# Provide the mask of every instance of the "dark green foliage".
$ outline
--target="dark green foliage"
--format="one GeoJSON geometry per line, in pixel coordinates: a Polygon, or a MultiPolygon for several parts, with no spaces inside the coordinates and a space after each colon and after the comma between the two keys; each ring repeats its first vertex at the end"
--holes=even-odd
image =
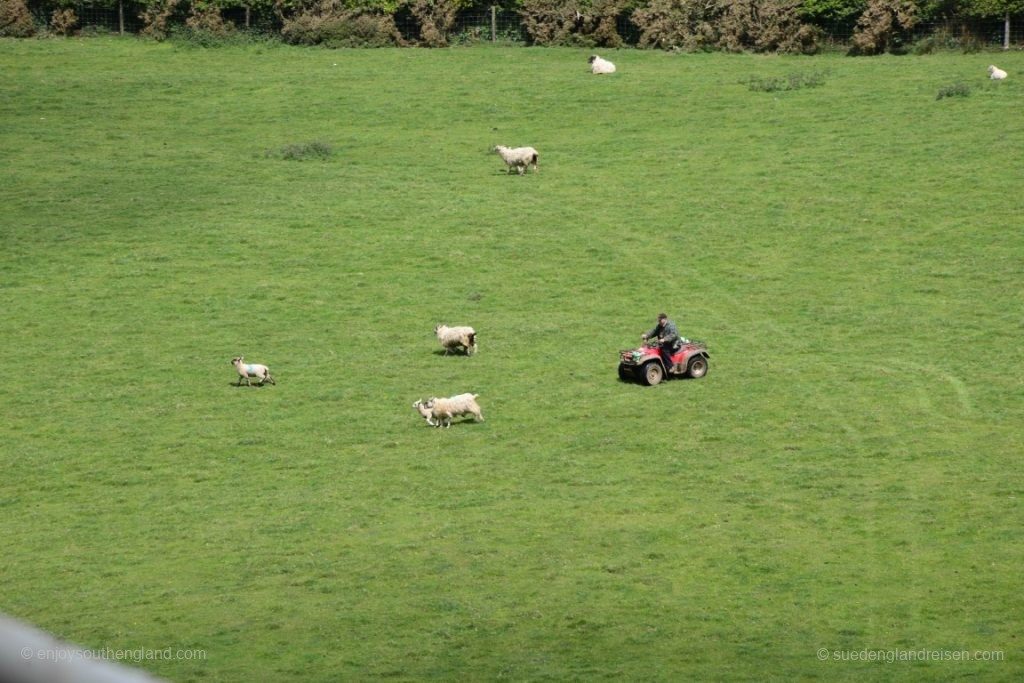
{"type": "Polygon", "coordinates": [[[865,10],[867,0],[801,0],[801,12],[806,18],[831,24],[851,22],[865,10]]]}
{"type": "Polygon", "coordinates": [[[235,25],[223,19],[219,7],[213,4],[202,2],[197,2],[192,5],[191,12],[184,25],[190,30],[207,34],[211,37],[225,38],[236,31],[235,25]]]}
{"type": "Polygon", "coordinates": [[[22,38],[32,36],[36,30],[30,13],[24,0],[0,0],[0,37],[7,37],[22,38]]]}
{"type": "Polygon", "coordinates": [[[531,42],[538,45],[566,45],[584,47],[620,47],[623,41],[617,30],[617,19],[627,6],[626,0],[595,0],[591,2],[578,0],[521,0],[519,9],[524,29],[531,42]]]}
{"type": "Polygon", "coordinates": [[[788,0],[653,0],[650,4],[633,12],[632,19],[641,31],[640,46],[692,51],[719,49],[735,52],[748,51],[763,52],[812,53],[817,51],[821,31],[801,19],[799,2],[788,0]]]}
{"type": "Polygon", "coordinates": [[[800,3],[795,0],[732,0],[720,3],[721,11],[719,18],[719,47],[728,51],[739,52],[750,50],[757,52],[775,52],[811,54],[817,51],[821,32],[817,27],[804,23],[799,13],[800,3]]]}
{"type": "Polygon", "coordinates": [[[170,20],[182,0],[152,0],[139,16],[143,23],[141,35],[160,41],[168,37],[171,27],[170,20]]]}
{"type": "Polygon", "coordinates": [[[66,36],[71,35],[78,24],[78,18],[73,9],[66,8],[64,9],[57,9],[52,12],[50,24],[53,32],[59,35],[66,36]]]}
{"type": "Polygon", "coordinates": [[[710,50],[718,43],[718,33],[714,25],[715,16],[709,3],[692,0],[652,0],[649,4],[633,12],[632,19],[640,30],[639,46],[666,49],[679,49],[689,51],[710,50]]]}
{"type": "Polygon", "coordinates": [[[970,95],[971,91],[970,86],[962,82],[958,82],[944,87],[939,90],[936,97],[936,101],[949,97],[965,97],[970,95]]]}
{"type": "Polygon", "coordinates": [[[867,7],[857,22],[850,50],[850,54],[861,55],[877,54],[888,51],[902,51],[907,34],[919,22],[918,7],[912,0],[870,0],[867,7]]]}
{"type": "Polygon", "coordinates": [[[408,0],[407,5],[419,24],[421,45],[432,47],[443,47],[449,45],[449,35],[454,25],[457,14],[463,4],[458,0],[408,0]]]}
{"type": "MultiPolygon", "coordinates": [[[[475,45],[492,42],[490,28],[482,26],[474,26],[465,28],[449,36],[450,44],[461,46],[475,45]]],[[[507,28],[503,30],[499,27],[495,42],[507,45],[522,42],[523,38],[518,28],[507,28]]]]}
{"type": "Polygon", "coordinates": [[[113,32],[108,26],[88,24],[84,26],[80,29],[79,35],[83,37],[88,37],[90,38],[102,36],[108,36],[113,32]]]}
{"type": "Polygon", "coordinates": [[[319,11],[312,9],[285,20],[282,30],[282,37],[287,43],[310,45],[320,44],[329,47],[381,47],[399,45],[403,42],[391,15],[359,10],[347,11],[319,11]]]}
{"type": "Polygon", "coordinates": [[[519,10],[526,33],[532,43],[539,45],[570,45],[579,43],[580,35],[577,26],[581,16],[579,3],[574,0],[521,0],[519,10]]]}
{"type": "Polygon", "coordinates": [[[169,40],[179,47],[214,48],[252,44],[256,44],[273,46],[282,44],[276,35],[263,33],[256,31],[234,30],[223,33],[183,25],[171,28],[169,40]]]}

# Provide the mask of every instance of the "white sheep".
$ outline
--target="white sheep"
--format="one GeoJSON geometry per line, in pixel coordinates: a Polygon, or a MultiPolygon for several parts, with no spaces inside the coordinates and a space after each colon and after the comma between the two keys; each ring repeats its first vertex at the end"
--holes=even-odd
{"type": "Polygon", "coordinates": [[[1007,76],[1007,72],[993,65],[988,66],[988,72],[991,80],[1004,80],[1007,76]]]}
{"type": "Polygon", "coordinates": [[[439,342],[445,349],[445,355],[448,355],[449,351],[454,350],[462,349],[469,355],[476,352],[477,348],[476,337],[476,332],[472,327],[466,326],[456,326],[452,327],[442,324],[435,325],[435,333],[439,342]]]}
{"type": "Polygon", "coordinates": [[[432,426],[436,426],[436,423],[432,421],[433,413],[432,408],[428,406],[423,400],[417,400],[411,406],[418,411],[426,420],[428,425],[432,426]]]}
{"type": "Polygon", "coordinates": [[[424,402],[419,400],[413,403],[413,407],[426,419],[429,426],[449,428],[453,417],[472,414],[476,421],[484,421],[481,410],[476,401],[479,395],[466,393],[446,398],[433,397],[424,402]]]}
{"type": "Polygon", "coordinates": [[[616,66],[611,62],[601,58],[597,55],[592,55],[587,61],[591,64],[591,72],[598,75],[616,73],[616,66]]]}
{"type": "Polygon", "coordinates": [[[535,172],[539,172],[538,161],[539,155],[536,149],[529,147],[510,148],[502,145],[496,145],[492,150],[500,155],[508,167],[508,172],[511,173],[514,168],[519,175],[523,175],[527,171],[528,167],[532,165],[535,172]]]}
{"type": "Polygon", "coordinates": [[[251,386],[250,377],[256,377],[260,379],[259,385],[262,386],[264,382],[269,381],[276,386],[276,382],[272,377],[268,367],[261,364],[246,364],[242,355],[231,360],[239,375],[238,387],[243,379],[245,379],[247,386],[251,386]]]}

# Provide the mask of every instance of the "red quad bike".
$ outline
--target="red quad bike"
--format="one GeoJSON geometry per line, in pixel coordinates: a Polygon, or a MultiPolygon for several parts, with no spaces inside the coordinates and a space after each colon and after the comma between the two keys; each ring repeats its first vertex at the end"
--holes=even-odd
{"type": "Polygon", "coordinates": [[[618,371],[620,379],[628,381],[639,379],[643,384],[651,386],[657,385],[666,377],[687,377],[698,379],[706,375],[709,368],[709,356],[705,342],[686,340],[682,340],[681,345],[672,353],[671,360],[682,370],[671,374],[664,364],[656,342],[647,342],[638,349],[621,350],[618,371]]]}

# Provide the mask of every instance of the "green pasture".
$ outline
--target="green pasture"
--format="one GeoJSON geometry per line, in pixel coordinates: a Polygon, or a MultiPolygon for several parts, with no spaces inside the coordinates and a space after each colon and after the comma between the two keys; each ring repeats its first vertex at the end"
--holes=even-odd
{"type": "Polygon", "coordinates": [[[1024,52],[858,58],[607,52],[620,73],[591,78],[584,50],[516,48],[325,50],[252,45],[215,50],[109,38],[0,42],[0,610],[88,648],[203,649],[205,661],[140,661],[139,666],[174,681],[508,680],[1020,680],[1024,673],[1024,474],[1024,316],[1024,52]],[[664,311],[712,353],[708,377],[648,387],[618,381],[616,359],[664,311]],[[430,430],[410,406],[418,398],[477,392],[486,421],[430,430]],[[997,661],[869,662],[834,653],[874,651],[1002,652],[997,661]],[[443,356],[432,332],[436,322],[473,325],[480,335],[478,356],[443,356]],[[540,173],[508,176],[491,145],[532,145],[540,151],[540,173]],[[238,389],[230,358],[269,364],[279,384],[238,389]],[[817,87],[763,93],[748,81],[817,74],[817,87]],[[318,140],[334,148],[328,159],[285,160],[282,148],[318,140]],[[939,90],[961,82],[971,94],[936,99],[939,90]],[[1003,84],[986,80],[990,62],[1010,72],[1003,84]]]}

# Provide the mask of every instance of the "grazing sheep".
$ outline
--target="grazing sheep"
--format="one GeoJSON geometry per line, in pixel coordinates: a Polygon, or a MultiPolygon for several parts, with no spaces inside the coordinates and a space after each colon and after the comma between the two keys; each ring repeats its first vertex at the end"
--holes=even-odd
{"type": "Polygon", "coordinates": [[[477,349],[475,330],[471,327],[467,326],[458,326],[452,327],[442,324],[438,324],[435,328],[435,333],[438,340],[445,349],[445,355],[448,355],[449,351],[453,350],[464,349],[467,355],[474,353],[477,349]]]}
{"type": "Polygon", "coordinates": [[[990,75],[990,79],[995,80],[1004,80],[1007,76],[1007,72],[993,65],[988,66],[988,72],[990,75]]]}
{"type": "Polygon", "coordinates": [[[616,66],[611,62],[603,59],[596,55],[592,55],[587,61],[591,64],[591,72],[598,75],[616,73],[616,66]]]}
{"type": "Polygon", "coordinates": [[[511,173],[514,168],[519,175],[523,175],[527,170],[531,164],[535,172],[539,172],[538,161],[539,155],[536,149],[529,147],[510,148],[502,145],[496,145],[492,150],[500,155],[508,167],[508,172],[511,173]]]}
{"type": "Polygon", "coordinates": [[[477,394],[466,393],[447,398],[440,398],[432,397],[427,402],[417,401],[412,405],[426,420],[429,426],[449,428],[453,417],[472,414],[476,421],[484,421],[480,408],[476,402],[477,394]]]}
{"type": "Polygon", "coordinates": [[[239,375],[238,387],[243,379],[245,379],[247,386],[251,386],[250,377],[256,377],[260,379],[259,385],[262,386],[266,380],[276,385],[276,382],[271,375],[268,367],[261,364],[245,364],[243,355],[232,359],[231,364],[233,364],[239,375]]]}

